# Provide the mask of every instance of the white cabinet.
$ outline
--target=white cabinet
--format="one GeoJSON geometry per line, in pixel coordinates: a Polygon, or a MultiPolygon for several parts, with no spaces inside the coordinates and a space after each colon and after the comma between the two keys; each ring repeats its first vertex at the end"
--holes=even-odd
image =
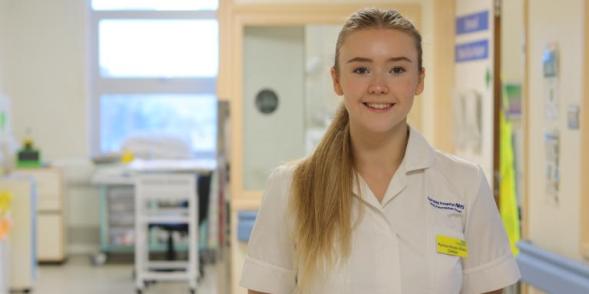
{"type": "Polygon", "coordinates": [[[15,173],[30,176],[35,180],[37,192],[37,224],[38,228],[36,237],[38,254],[37,259],[40,262],[64,262],[66,255],[66,238],[65,229],[63,176],[61,170],[54,168],[42,168],[38,169],[20,169],[15,173]]]}
{"type": "Polygon", "coordinates": [[[33,181],[30,177],[26,177],[11,175],[12,176],[0,178],[0,191],[6,191],[13,195],[11,207],[11,216],[13,225],[8,236],[8,244],[3,244],[4,250],[8,249],[7,274],[8,285],[11,291],[28,291],[32,290],[35,280],[36,272],[35,248],[34,239],[36,232],[36,218],[34,212],[36,197],[34,190],[35,185],[33,181]]]}
{"type": "Polygon", "coordinates": [[[63,217],[57,214],[45,213],[39,213],[37,218],[38,222],[37,246],[38,260],[41,261],[64,261],[64,246],[63,223],[62,224],[63,217]]]}

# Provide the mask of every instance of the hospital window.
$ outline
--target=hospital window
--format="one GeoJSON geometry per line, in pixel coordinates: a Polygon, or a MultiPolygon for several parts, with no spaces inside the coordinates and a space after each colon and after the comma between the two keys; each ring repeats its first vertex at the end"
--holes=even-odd
{"type": "Polygon", "coordinates": [[[90,27],[92,110],[92,154],[118,152],[126,139],[135,136],[173,136],[191,144],[194,155],[207,156],[214,154],[216,147],[216,81],[218,66],[218,24],[216,16],[218,1],[194,0],[90,0],[91,23],[90,27]]]}

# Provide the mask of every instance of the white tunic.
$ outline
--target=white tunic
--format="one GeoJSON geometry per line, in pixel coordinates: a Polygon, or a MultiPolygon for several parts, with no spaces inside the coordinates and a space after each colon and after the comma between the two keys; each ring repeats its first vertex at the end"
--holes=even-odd
{"type": "MultiPolygon", "coordinates": [[[[440,153],[433,149],[418,132],[411,128],[405,157],[389,184],[382,201],[378,201],[364,180],[360,179],[359,187],[354,186],[353,213],[354,218],[361,216],[359,224],[352,232],[352,249],[350,258],[328,273],[327,277],[316,279],[309,292],[325,294],[353,294],[357,293],[392,294],[402,293],[415,294],[423,293],[458,294],[482,293],[506,287],[516,282],[521,276],[511,253],[507,238],[488,184],[481,169],[457,158],[440,153]],[[466,240],[469,256],[464,258],[438,253],[436,239],[440,235],[466,240]],[[363,212],[358,214],[360,206],[363,212]]],[[[293,262],[292,220],[289,216],[287,209],[293,166],[282,166],[275,170],[269,179],[248,247],[248,253],[243,269],[240,286],[257,291],[275,294],[292,293],[296,287],[296,268],[293,262]]]]}

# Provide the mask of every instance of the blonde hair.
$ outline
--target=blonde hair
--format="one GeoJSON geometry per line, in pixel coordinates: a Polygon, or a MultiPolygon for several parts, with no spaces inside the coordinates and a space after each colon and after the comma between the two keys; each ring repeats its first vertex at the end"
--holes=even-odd
{"type": "Polygon", "coordinates": [[[423,69],[422,51],[422,37],[411,21],[402,16],[397,10],[384,10],[373,8],[369,8],[367,9],[359,10],[348,18],[338,36],[336,44],[336,48],[334,64],[334,68],[339,72],[339,51],[345,40],[345,39],[349,34],[359,30],[372,29],[391,29],[401,31],[406,33],[413,37],[417,51],[418,59],[417,65],[419,70],[423,69]]]}
{"type": "MultiPolygon", "coordinates": [[[[304,293],[315,275],[325,273],[339,261],[338,257],[347,258],[351,252],[353,183],[355,179],[354,172],[354,162],[349,127],[349,118],[347,110],[341,105],[322,139],[312,154],[298,163],[293,175],[290,208],[294,218],[295,261],[298,269],[297,282],[298,291],[304,293]]],[[[406,19],[394,10],[365,9],[358,11],[348,18],[339,34],[336,46],[336,56],[334,67],[337,73],[339,52],[347,36],[353,32],[366,29],[391,29],[406,32],[414,38],[418,54],[418,68],[422,69],[422,59],[421,36],[410,21],[406,19]]]]}

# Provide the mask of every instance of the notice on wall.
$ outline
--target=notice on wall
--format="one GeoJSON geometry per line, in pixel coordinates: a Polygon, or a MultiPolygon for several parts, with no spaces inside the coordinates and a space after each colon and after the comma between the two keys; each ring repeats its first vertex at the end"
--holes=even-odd
{"type": "Polygon", "coordinates": [[[550,131],[546,131],[544,136],[545,154],[545,172],[546,194],[549,202],[553,204],[558,204],[559,200],[560,178],[559,156],[560,144],[560,135],[558,130],[552,130],[550,131]]]}
{"type": "Polygon", "coordinates": [[[551,122],[558,121],[559,117],[559,107],[560,105],[559,100],[558,63],[557,44],[552,43],[547,45],[544,51],[542,63],[543,63],[543,76],[545,81],[544,85],[545,119],[548,123],[551,122]]]}
{"type": "Polygon", "coordinates": [[[468,90],[458,94],[455,100],[454,110],[455,140],[457,149],[465,153],[481,155],[482,151],[482,101],[482,95],[479,91],[473,90],[468,90]]]}
{"type": "Polygon", "coordinates": [[[542,57],[542,70],[544,81],[543,85],[544,105],[544,137],[545,159],[545,183],[546,197],[548,202],[555,205],[559,203],[560,177],[560,139],[561,137],[559,125],[560,109],[559,77],[558,56],[557,43],[548,43],[545,47],[542,57]]]}

